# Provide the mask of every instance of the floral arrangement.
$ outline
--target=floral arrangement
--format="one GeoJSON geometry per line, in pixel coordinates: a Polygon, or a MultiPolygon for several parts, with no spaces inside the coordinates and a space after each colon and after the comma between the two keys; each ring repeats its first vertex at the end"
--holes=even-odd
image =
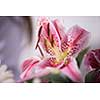
{"type": "Polygon", "coordinates": [[[35,48],[36,50],[38,49],[41,56],[39,57],[34,57],[34,56],[24,61],[21,67],[22,69],[22,74],[20,75],[22,83],[23,82],[32,82],[51,83],[65,83],[84,82],[100,82],[100,71],[99,73],[100,65],[100,49],[90,51],[88,45],[87,45],[89,40],[90,32],[77,25],[73,26],[66,32],[65,29],[58,19],[52,21],[45,17],[40,17],[38,21],[38,38],[37,43],[35,48]],[[85,70],[85,72],[82,72],[81,68],[85,70]],[[81,66],[83,62],[84,64],[85,65],[81,66]]]}

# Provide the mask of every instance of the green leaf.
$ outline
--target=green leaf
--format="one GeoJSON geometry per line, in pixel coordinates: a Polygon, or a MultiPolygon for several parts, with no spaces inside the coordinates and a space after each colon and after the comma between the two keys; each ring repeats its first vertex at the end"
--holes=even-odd
{"type": "Polygon", "coordinates": [[[33,79],[29,79],[31,80],[27,80],[26,83],[32,83],[33,81],[33,79]]]}
{"type": "Polygon", "coordinates": [[[46,80],[50,83],[72,83],[74,82],[67,77],[63,76],[60,74],[50,74],[41,78],[42,80],[46,80]]]}
{"type": "Polygon", "coordinates": [[[88,46],[87,48],[86,48],[79,53],[76,59],[78,66],[80,67],[82,61],[85,54],[88,52],[89,48],[88,46]]]}
{"type": "Polygon", "coordinates": [[[86,75],[85,80],[86,83],[100,83],[100,70],[94,70],[90,72],[86,75]]]}

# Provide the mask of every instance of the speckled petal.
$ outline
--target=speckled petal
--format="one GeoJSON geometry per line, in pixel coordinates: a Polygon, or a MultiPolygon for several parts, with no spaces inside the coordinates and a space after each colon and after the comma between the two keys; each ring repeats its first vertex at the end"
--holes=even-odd
{"type": "Polygon", "coordinates": [[[75,59],[74,58],[70,58],[70,60],[68,64],[66,62],[66,65],[63,65],[65,66],[60,69],[62,73],[63,73],[71,79],[76,82],[82,82],[82,77],[80,71],[78,67],[75,59]]]}
{"type": "Polygon", "coordinates": [[[85,48],[88,42],[89,36],[89,32],[82,28],[77,25],[76,25],[69,29],[68,33],[67,31],[68,39],[68,44],[70,49],[71,47],[71,53],[74,54],[80,52],[83,48],[84,50],[84,46],[85,48]]]}

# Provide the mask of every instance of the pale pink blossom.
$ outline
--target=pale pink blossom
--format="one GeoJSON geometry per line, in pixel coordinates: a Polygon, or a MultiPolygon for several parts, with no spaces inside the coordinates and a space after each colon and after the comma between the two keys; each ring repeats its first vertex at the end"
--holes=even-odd
{"type": "Polygon", "coordinates": [[[45,17],[40,17],[39,21],[38,22],[38,40],[36,45],[36,49],[39,49],[42,56],[42,59],[34,59],[34,58],[26,60],[23,64],[22,66],[23,72],[21,75],[21,78],[24,79],[28,79],[34,77],[40,77],[46,75],[50,72],[50,69],[57,69],[71,79],[76,82],[80,82],[82,79],[81,74],[76,62],[75,57],[82,49],[84,49],[88,40],[89,34],[89,32],[82,28],[77,25],[76,25],[69,29],[67,33],[64,30],[64,28],[59,21],[60,20],[56,20],[58,19],[51,21],[45,17]],[[47,56],[48,55],[50,56],[47,56]]]}

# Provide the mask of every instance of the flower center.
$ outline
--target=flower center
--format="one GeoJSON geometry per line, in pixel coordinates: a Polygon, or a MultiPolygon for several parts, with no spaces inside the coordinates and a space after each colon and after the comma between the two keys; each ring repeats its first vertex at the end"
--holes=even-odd
{"type": "Polygon", "coordinates": [[[56,60],[55,59],[55,64],[59,64],[61,62],[67,57],[68,57],[69,53],[70,53],[70,49],[65,49],[67,50],[63,51],[58,47],[57,46],[54,40],[53,45],[52,42],[50,42],[47,38],[45,41],[46,50],[47,52],[50,51],[49,53],[53,52],[52,53],[53,56],[54,54],[54,56],[56,60]]]}
{"type": "Polygon", "coordinates": [[[66,49],[63,53],[61,50],[60,51],[58,47],[57,47],[54,48],[56,60],[57,64],[58,63],[62,62],[64,59],[68,57],[70,50],[66,49]]]}

